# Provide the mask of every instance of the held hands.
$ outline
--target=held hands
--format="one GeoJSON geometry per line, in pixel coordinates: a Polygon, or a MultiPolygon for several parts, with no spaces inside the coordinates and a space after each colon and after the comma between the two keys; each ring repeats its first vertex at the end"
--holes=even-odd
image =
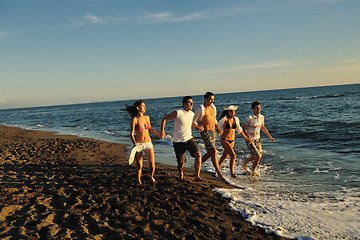
{"type": "Polygon", "coordinates": [[[162,131],[160,131],[159,136],[160,139],[164,139],[165,135],[166,134],[162,131]]]}
{"type": "Polygon", "coordinates": [[[200,133],[201,132],[204,130],[204,127],[202,126],[198,126],[197,129],[200,133]]]}
{"type": "Polygon", "coordinates": [[[245,140],[250,143],[252,140],[252,138],[251,138],[249,133],[246,131],[244,131],[243,135],[242,135],[245,140]]]}

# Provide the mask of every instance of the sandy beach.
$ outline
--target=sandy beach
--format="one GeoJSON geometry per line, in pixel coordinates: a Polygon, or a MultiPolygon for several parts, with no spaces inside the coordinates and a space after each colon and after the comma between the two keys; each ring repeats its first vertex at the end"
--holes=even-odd
{"type": "Polygon", "coordinates": [[[228,207],[228,200],[211,190],[218,187],[231,188],[225,183],[221,183],[211,174],[205,172],[201,175],[207,180],[201,183],[193,181],[193,169],[185,169],[185,180],[179,181],[176,169],[170,166],[157,165],[155,176],[158,182],[155,186],[151,185],[148,177],[146,163],[143,180],[143,186],[138,186],[136,182],[135,165],[129,166],[126,159],[126,146],[124,145],[71,136],[56,135],[49,132],[22,130],[18,128],[0,126],[0,239],[152,239],[285,239],[272,234],[266,234],[263,229],[252,227],[240,214],[228,207]]]}

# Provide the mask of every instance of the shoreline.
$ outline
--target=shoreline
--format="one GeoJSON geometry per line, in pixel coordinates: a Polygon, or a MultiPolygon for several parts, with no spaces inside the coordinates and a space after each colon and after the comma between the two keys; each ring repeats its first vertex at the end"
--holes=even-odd
{"type": "Polygon", "coordinates": [[[185,180],[179,181],[176,167],[156,163],[155,177],[158,182],[155,186],[151,186],[147,172],[148,166],[144,163],[143,182],[144,186],[137,185],[135,165],[128,166],[126,155],[127,145],[68,135],[56,135],[52,132],[33,130],[25,130],[15,127],[0,126],[0,178],[1,182],[0,237],[5,238],[13,237],[38,239],[42,237],[68,239],[78,238],[107,239],[130,239],[134,238],[179,239],[185,238],[198,239],[287,239],[272,233],[265,233],[264,229],[254,227],[228,205],[229,201],[212,190],[216,188],[236,188],[218,180],[214,175],[205,171],[200,172],[205,182],[194,182],[194,169],[185,168],[185,180]]]}

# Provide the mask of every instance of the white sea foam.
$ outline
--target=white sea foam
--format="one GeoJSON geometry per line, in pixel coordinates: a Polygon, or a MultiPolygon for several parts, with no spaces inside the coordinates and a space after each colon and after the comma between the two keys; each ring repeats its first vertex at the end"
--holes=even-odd
{"type": "MultiPolygon", "coordinates": [[[[229,205],[235,210],[241,213],[247,221],[251,222],[255,226],[261,227],[268,232],[273,232],[281,236],[303,240],[312,239],[360,239],[360,198],[358,193],[354,190],[345,188],[336,192],[332,192],[331,196],[326,192],[319,192],[315,193],[310,197],[297,193],[289,191],[284,191],[289,183],[285,182],[281,182],[271,181],[271,167],[264,164],[259,165],[262,177],[247,176],[239,175],[237,179],[230,178],[229,164],[229,160],[225,160],[221,167],[222,172],[230,185],[238,187],[240,189],[215,189],[214,191],[219,192],[223,197],[231,199],[229,205]]],[[[203,165],[203,169],[213,173],[215,172],[210,160],[203,165]]],[[[240,161],[235,162],[235,173],[238,174],[243,172],[240,161]]],[[[318,173],[324,172],[317,170],[318,173]]]]}
{"type": "Polygon", "coordinates": [[[279,235],[299,239],[360,239],[360,221],[358,197],[350,196],[339,202],[331,202],[327,201],[321,202],[305,201],[295,201],[273,192],[260,191],[250,188],[244,188],[242,189],[215,189],[216,192],[220,193],[223,197],[231,199],[229,204],[234,210],[238,211],[250,222],[255,226],[263,227],[267,232],[274,232],[279,235]]]}
{"type": "Polygon", "coordinates": [[[316,168],[313,172],[313,174],[318,173],[328,173],[329,171],[329,169],[323,170],[318,169],[320,168],[316,168]]]}
{"type": "Polygon", "coordinates": [[[106,134],[111,135],[115,135],[115,133],[114,132],[110,130],[107,130],[103,132],[106,134]]]}

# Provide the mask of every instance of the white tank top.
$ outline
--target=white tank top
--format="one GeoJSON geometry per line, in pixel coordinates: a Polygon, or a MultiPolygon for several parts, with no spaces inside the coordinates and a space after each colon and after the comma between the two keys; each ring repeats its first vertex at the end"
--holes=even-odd
{"type": "Polygon", "coordinates": [[[178,111],[177,109],[177,116],[174,120],[174,126],[173,141],[176,142],[185,142],[191,139],[192,137],[192,132],[191,125],[195,114],[191,111],[188,111],[188,112],[183,109],[179,109],[178,111]]]}

